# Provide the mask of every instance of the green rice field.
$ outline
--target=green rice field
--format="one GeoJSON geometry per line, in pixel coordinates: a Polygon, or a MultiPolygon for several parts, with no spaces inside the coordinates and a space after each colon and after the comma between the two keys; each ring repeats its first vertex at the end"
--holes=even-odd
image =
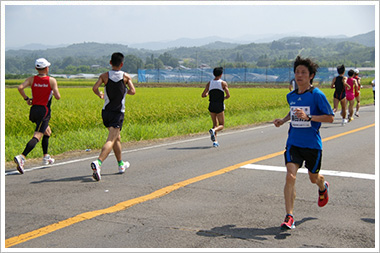
{"type": "MultiPolygon", "coordinates": [[[[213,126],[207,109],[208,105],[208,98],[201,98],[202,88],[173,87],[169,88],[147,88],[137,87],[135,96],[127,96],[126,105],[125,119],[121,135],[122,142],[147,140],[205,132],[213,126]]],[[[61,100],[57,101],[53,98],[52,107],[52,117],[50,121],[52,132],[49,147],[49,154],[55,155],[74,150],[100,149],[106,140],[108,133],[107,129],[102,125],[101,112],[104,101],[96,96],[92,91],[92,87],[64,87],[60,86],[61,100]]],[[[231,98],[225,101],[226,109],[226,128],[229,128],[271,121],[276,118],[285,116],[288,112],[288,106],[286,100],[287,88],[276,89],[272,88],[236,88],[230,87],[231,98]]],[[[11,161],[15,155],[22,153],[26,144],[32,137],[35,125],[29,121],[29,107],[19,94],[17,88],[5,88],[5,151],[6,161],[11,161]]],[[[362,104],[372,104],[372,88],[362,88],[362,104]]],[[[42,157],[42,145],[38,143],[35,149],[29,154],[28,158],[42,157]]],[[[328,88],[321,88],[332,104],[333,90],[328,88]]],[[[31,96],[31,90],[26,89],[27,96],[31,96]]]]}

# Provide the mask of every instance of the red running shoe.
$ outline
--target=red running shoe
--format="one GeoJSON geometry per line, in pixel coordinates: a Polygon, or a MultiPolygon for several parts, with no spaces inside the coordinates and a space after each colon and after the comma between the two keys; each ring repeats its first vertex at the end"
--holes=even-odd
{"type": "Polygon", "coordinates": [[[295,227],[295,222],[293,216],[289,214],[287,214],[285,218],[285,220],[281,225],[281,229],[294,229],[295,227]]]}
{"type": "Polygon", "coordinates": [[[319,191],[318,206],[321,207],[325,206],[328,202],[329,198],[328,194],[329,188],[329,184],[326,180],[325,182],[325,190],[321,192],[319,189],[319,191]]]}

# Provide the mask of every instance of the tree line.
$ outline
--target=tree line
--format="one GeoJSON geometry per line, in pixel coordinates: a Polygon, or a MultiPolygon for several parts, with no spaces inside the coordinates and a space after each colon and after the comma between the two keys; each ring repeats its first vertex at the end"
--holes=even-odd
{"type": "Polygon", "coordinates": [[[52,63],[51,73],[57,74],[100,73],[109,70],[109,61],[111,53],[118,51],[125,55],[125,62],[123,70],[132,73],[137,73],[138,69],[162,69],[167,67],[174,68],[182,67],[191,68],[198,68],[202,63],[212,68],[218,66],[229,68],[279,68],[290,67],[298,54],[304,57],[310,57],[317,61],[320,67],[335,67],[340,64],[358,67],[375,67],[375,47],[370,47],[357,43],[346,41],[336,43],[333,41],[314,38],[302,37],[300,38],[290,38],[268,43],[253,43],[229,48],[227,44],[225,48],[219,46],[213,49],[213,44],[201,47],[182,47],[156,51],[130,48],[124,45],[89,43],[74,44],[65,48],[41,50],[7,50],[5,56],[5,76],[35,73],[34,62],[36,58],[45,57],[52,63]]]}

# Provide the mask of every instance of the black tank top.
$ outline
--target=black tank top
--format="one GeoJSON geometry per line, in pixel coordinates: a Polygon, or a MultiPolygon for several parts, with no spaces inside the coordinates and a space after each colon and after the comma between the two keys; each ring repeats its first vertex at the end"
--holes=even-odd
{"type": "Polygon", "coordinates": [[[345,91],[343,83],[343,77],[341,76],[337,76],[335,80],[335,88],[336,92],[340,94],[341,93],[344,91],[345,91]]]}
{"type": "Polygon", "coordinates": [[[212,80],[210,81],[209,96],[209,102],[214,103],[223,103],[224,101],[224,91],[222,87],[222,80],[220,79],[218,80],[212,80]]]}
{"type": "Polygon", "coordinates": [[[105,92],[104,96],[105,102],[103,109],[103,110],[117,112],[125,112],[125,98],[127,91],[126,84],[125,86],[124,79],[124,72],[122,71],[109,71],[109,76],[107,84],[105,86],[105,92]]]}

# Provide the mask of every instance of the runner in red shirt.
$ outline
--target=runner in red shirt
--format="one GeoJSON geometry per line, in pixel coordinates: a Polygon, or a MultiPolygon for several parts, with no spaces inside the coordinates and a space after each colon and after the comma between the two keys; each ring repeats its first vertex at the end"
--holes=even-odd
{"type": "Polygon", "coordinates": [[[355,98],[357,102],[356,105],[356,109],[355,116],[358,117],[359,117],[360,101],[360,96],[361,82],[360,84],[361,78],[359,76],[359,71],[358,69],[354,69],[354,78],[357,82],[357,88],[355,90],[355,98]]]}
{"type": "Polygon", "coordinates": [[[17,166],[17,170],[22,174],[24,173],[24,165],[26,157],[34,148],[37,143],[42,139],[42,147],[44,156],[42,162],[46,165],[54,163],[54,159],[49,156],[48,152],[49,138],[51,134],[51,130],[49,126],[49,122],[51,115],[50,107],[52,98],[53,95],[58,100],[60,99],[60,95],[56,79],[48,76],[50,62],[43,58],[38,58],[35,63],[35,67],[38,72],[38,75],[32,76],[26,79],[18,88],[18,90],[28,105],[31,105],[29,118],[36,126],[34,134],[31,140],[27,144],[22,154],[15,156],[14,160],[17,166]],[[32,98],[29,98],[26,94],[24,89],[31,86],[32,98]]]}

